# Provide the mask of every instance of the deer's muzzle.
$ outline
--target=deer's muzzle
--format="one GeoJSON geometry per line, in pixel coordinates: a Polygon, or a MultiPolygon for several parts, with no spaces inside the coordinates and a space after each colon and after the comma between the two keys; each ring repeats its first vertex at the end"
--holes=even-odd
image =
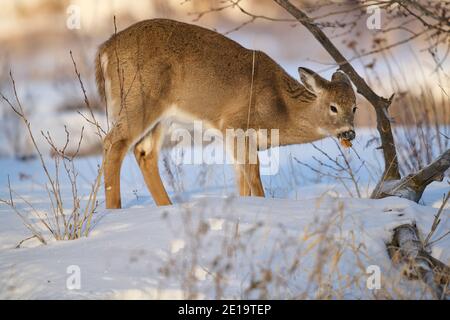
{"type": "Polygon", "coordinates": [[[356,136],[356,134],[354,130],[347,130],[349,131],[342,132],[337,135],[338,138],[341,139],[345,139],[350,141],[354,139],[356,136]]]}

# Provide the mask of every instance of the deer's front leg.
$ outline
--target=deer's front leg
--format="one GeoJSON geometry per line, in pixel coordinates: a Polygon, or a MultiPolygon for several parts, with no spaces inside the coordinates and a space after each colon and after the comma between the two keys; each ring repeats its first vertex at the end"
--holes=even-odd
{"type": "Polygon", "coordinates": [[[249,184],[248,183],[248,179],[246,175],[246,165],[244,164],[240,164],[238,165],[237,166],[237,170],[238,182],[239,192],[240,196],[250,196],[251,194],[251,188],[249,184]]]}
{"type": "MultiPolygon", "coordinates": [[[[237,159],[237,164],[239,191],[241,196],[257,196],[264,197],[264,191],[260,176],[259,165],[259,160],[257,148],[250,146],[250,142],[256,141],[254,140],[246,139],[245,143],[245,147],[243,150],[243,155],[239,154],[237,146],[235,149],[235,159],[237,159]]],[[[251,145],[256,146],[256,142],[251,145]]]]}
{"type": "Polygon", "coordinates": [[[264,197],[265,195],[263,186],[260,175],[259,160],[258,160],[257,164],[249,164],[249,169],[248,167],[249,175],[248,173],[250,187],[252,196],[264,197]]]}
{"type": "Polygon", "coordinates": [[[260,175],[259,167],[259,163],[255,164],[248,164],[238,165],[238,176],[239,192],[241,196],[255,196],[264,197],[265,195],[260,175]]]}

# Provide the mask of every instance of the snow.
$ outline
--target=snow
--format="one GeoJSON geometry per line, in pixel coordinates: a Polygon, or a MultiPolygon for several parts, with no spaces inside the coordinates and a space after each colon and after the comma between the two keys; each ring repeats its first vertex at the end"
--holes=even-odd
{"type": "MultiPolygon", "coordinates": [[[[270,295],[276,298],[293,298],[305,290],[311,267],[318,249],[308,253],[306,248],[314,243],[313,231],[327,219],[337,219],[330,236],[342,247],[344,257],[338,265],[338,269],[342,276],[354,276],[361,273],[350,248],[349,241],[358,246],[364,244],[363,266],[379,265],[383,276],[392,271],[385,249],[384,241],[389,239],[391,229],[400,224],[414,221],[425,230],[429,230],[435,209],[418,205],[402,199],[390,198],[376,201],[365,199],[336,198],[327,196],[300,201],[292,200],[231,197],[203,197],[184,203],[165,208],[150,207],[125,209],[116,211],[103,210],[96,215],[100,220],[89,237],[73,241],[55,241],[46,246],[15,249],[11,248],[20,237],[11,231],[0,239],[3,245],[0,254],[1,298],[44,299],[115,298],[186,298],[186,289],[182,288],[189,269],[194,271],[196,282],[192,290],[197,293],[197,298],[215,298],[213,259],[223,256],[223,247],[235,231],[235,225],[239,222],[239,242],[246,246],[239,249],[229,259],[233,270],[226,272],[226,282],[223,297],[228,298],[256,297],[242,289],[248,285],[254,268],[270,268],[280,276],[288,278],[289,288],[274,288],[270,295]],[[67,290],[66,283],[68,276],[65,269],[72,265],[79,266],[81,271],[81,290],[67,290]],[[286,270],[297,250],[302,251],[303,265],[291,276],[286,270]],[[207,231],[197,239],[192,239],[189,234],[196,231],[201,223],[208,223],[207,231]],[[169,262],[174,274],[167,278],[163,277],[160,269],[169,262]],[[282,250],[277,247],[287,242],[293,242],[282,250]],[[196,251],[198,255],[195,265],[191,260],[196,251]],[[342,217],[337,208],[342,203],[342,217]]],[[[342,293],[343,298],[370,298],[373,293],[365,287],[366,277],[362,277],[342,293]]],[[[449,260],[449,240],[444,240],[434,248],[442,253],[440,257],[444,262],[449,260]]],[[[3,212],[1,216],[2,235],[11,219],[3,212]]],[[[448,220],[439,230],[444,230],[450,227],[448,220]]]]}
{"type": "MultiPolygon", "coordinates": [[[[357,168],[363,160],[367,165],[357,172],[363,198],[355,198],[355,190],[350,182],[347,187],[326,177],[318,178],[314,172],[292,160],[296,158],[311,165],[317,165],[312,156],[325,161],[322,154],[310,145],[280,148],[280,170],[276,176],[263,176],[266,198],[236,197],[232,167],[223,165],[170,167],[177,184],[170,185],[167,171],[162,164],[160,170],[174,205],[165,207],[156,207],[148,193],[135,161],[130,154],[125,160],[122,173],[122,210],[105,210],[103,192],[99,194],[99,206],[93,218],[93,228],[88,237],[70,241],[56,241],[46,232],[47,245],[42,245],[35,239],[24,241],[18,249],[17,244],[31,235],[19,218],[7,205],[0,204],[0,299],[93,299],[270,298],[328,298],[351,299],[394,298],[431,298],[430,294],[420,282],[403,279],[388,257],[384,243],[390,239],[392,227],[415,221],[424,235],[428,233],[442,201],[443,194],[448,191],[448,182],[434,182],[425,192],[420,204],[395,197],[378,200],[367,199],[379,170],[380,152],[364,147],[372,131],[360,130],[354,146],[362,160],[358,159],[352,151],[347,153],[357,168]],[[381,273],[381,289],[368,289],[367,282],[372,265],[379,266],[381,273]],[[80,289],[68,289],[73,270],[80,270],[80,289]]],[[[9,199],[8,182],[9,175],[16,205],[35,225],[39,224],[24,199],[40,212],[48,212],[50,204],[43,184],[45,180],[38,160],[24,162],[5,158],[0,160],[0,199],[9,199]]],[[[101,158],[89,157],[76,160],[76,167],[79,173],[78,188],[85,201],[101,158]]],[[[433,254],[446,264],[450,263],[450,237],[446,237],[433,245],[433,254]]],[[[450,210],[445,208],[433,239],[437,239],[450,229],[450,210]]],[[[71,190],[69,182],[61,177],[61,185],[65,208],[71,209],[71,190]]],[[[339,154],[335,144],[330,138],[316,143],[334,158],[339,154]]],[[[52,160],[46,159],[53,173],[52,160]]]]}

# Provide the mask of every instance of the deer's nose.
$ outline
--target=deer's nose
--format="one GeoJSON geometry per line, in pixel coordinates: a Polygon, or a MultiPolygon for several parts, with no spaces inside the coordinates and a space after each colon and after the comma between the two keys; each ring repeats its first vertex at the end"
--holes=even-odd
{"type": "Polygon", "coordinates": [[[349,140],[353,140],[356,136],[356,134],[354,130],[349,130],[341,133],[341,137],[343,137],[345,139],[349,140]]]}

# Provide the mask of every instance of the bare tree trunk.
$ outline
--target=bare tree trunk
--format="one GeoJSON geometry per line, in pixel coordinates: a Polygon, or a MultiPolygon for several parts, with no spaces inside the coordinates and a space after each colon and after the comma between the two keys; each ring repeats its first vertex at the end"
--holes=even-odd
{"type": "Polygon", "coordinates": [[[450,268],[446,265],[434,257],[424,248],[422,240],[420,238],[419,230],[415,224],[404,224],[397,227],[393,230],[393,236],[391,242],[387,244],[388,253],[394,264],[403,267],[403,274],[410,279],[419,279],[426,283],[432,291],[436,299],[447,299],[449,294],[450,274],[450,268]]]}
{"type": "Polygon", "coordinates": [[[340,66],[339,68],[347,74],[357,88],[357,92],[364,96],[372,105],[376,111],[377,121],[377,128],[381,138],[382,147],[385,163],[385,167],[383,176],[376,189],[381,186],[383,181],[390,180],[397,180],[401,178],[400,176],[396,151],[394,140],[388,115],[388,109],[393,99],[393,95],[388,99],[378,96],[367,84],[364,80],[355,70],[347,60],[334,45],[321,29],[301,10],[296,7],[287,0],[273,0],[282,7],[309,30],[336,62],[340,66]]]}

